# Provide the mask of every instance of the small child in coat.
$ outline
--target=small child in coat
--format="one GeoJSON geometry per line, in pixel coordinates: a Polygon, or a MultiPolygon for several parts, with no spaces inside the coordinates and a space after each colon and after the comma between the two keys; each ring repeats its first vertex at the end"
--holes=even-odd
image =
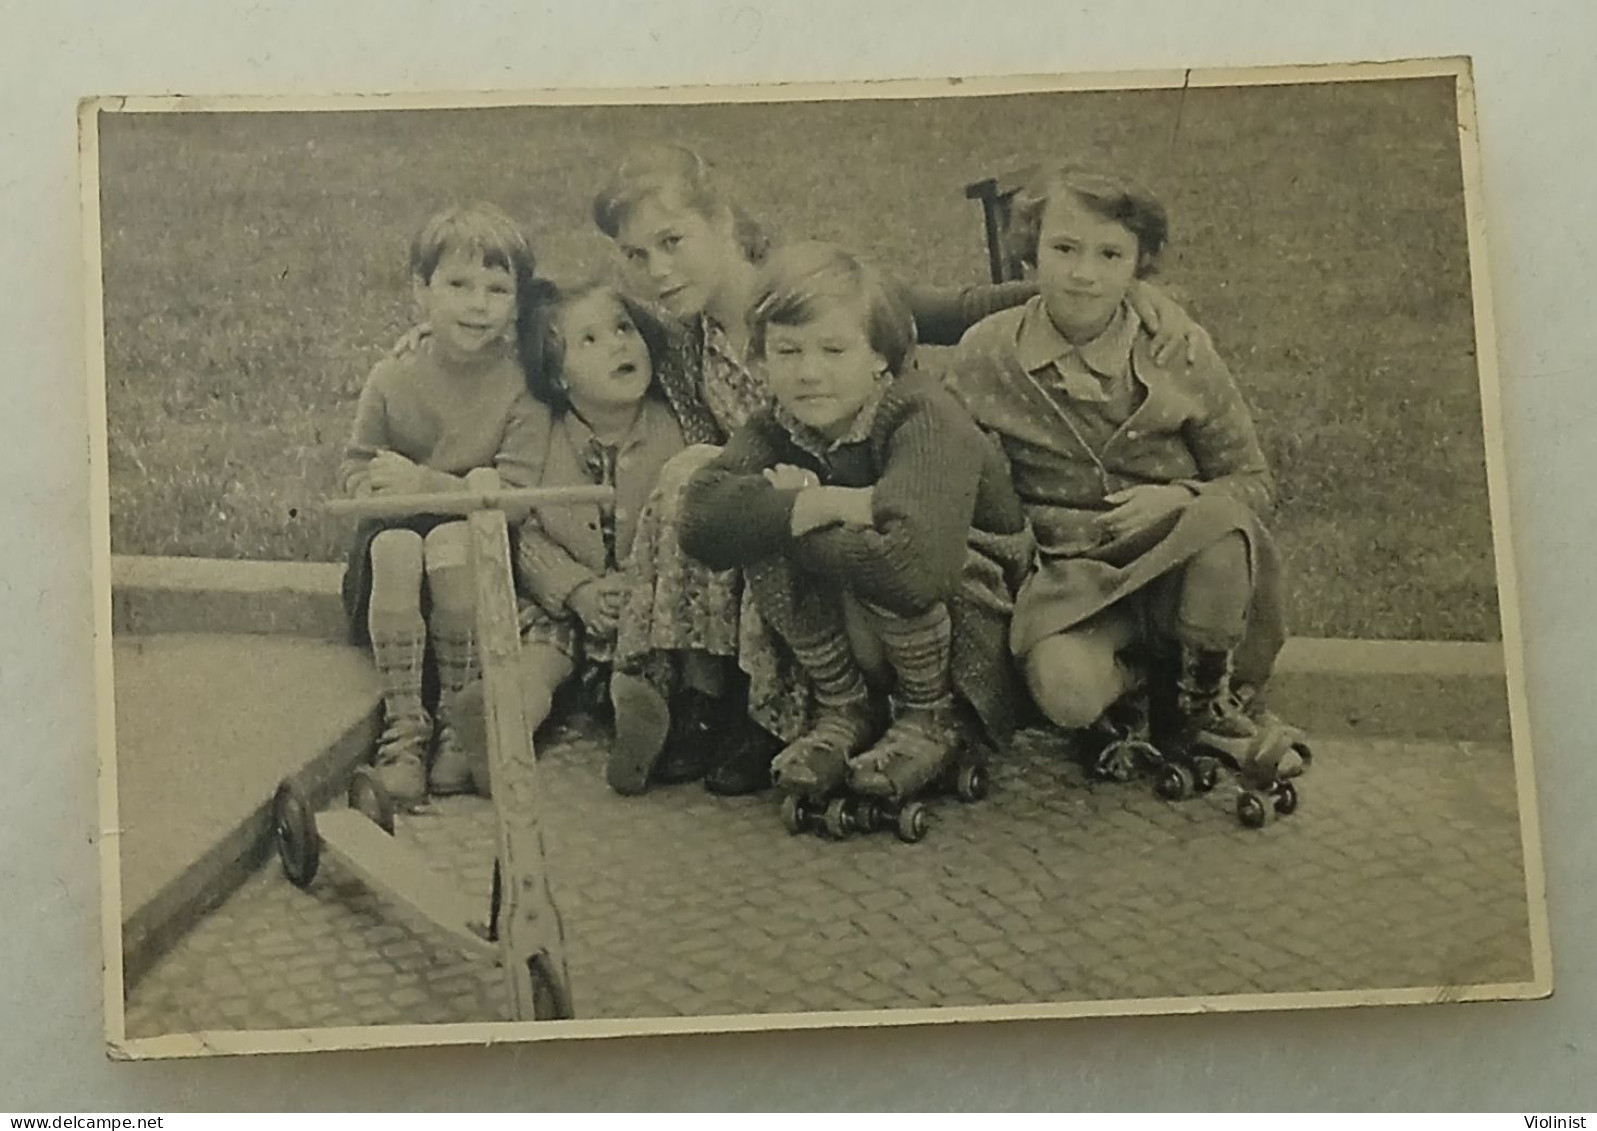
{"type": "MultiPolygon", "coordinates": [[[[541,281],[527,305],[522,325],[528,386],[538,402],[537,427],[541,442],[532,477],[533,486],[608,485],[616,490],[613,504],[564,506],[535,511],[518,529],[515,563],[524,600],[521,608],[523,704],[529,731],[535,731],[548,716],[556,690],[575,676],[605,698],[627,580],[625,573],[640,512],[666,462],[684,448],[681,428],[658,389],[654,360],[664,345],[664,332],[642,310],[606,285],[591,284],[563,291],[541,281]]],[[[467,691],[465,741],[472,754],[473,777],[479,792],[490,792],[479,685],[467,691]]]]}
{"type": "Polygon", "coordinates": [[[962,742],[1008,739],[1023,695],[1008,659],[1005,636],[1012,593],[1030,559],[1029,533],[1003,457],[948,394],[912,364],[916,327],[901,293],[878,272],[842,249],[824,244],[795,244],[775,251],[761,271],[750,316],[752,356],[764,366],[775,404],[753,416],[686,488],[681,531],[682,547],[714,569],[743,568],[761,616],[790,648],[814,686],[816,707],[808,730],[782,750],[771,767],[776,784],[786,792],[817,798],[847,785],[859,792],[901,801],[946,771],[962,742]],[[872,684],[889,689],[892,720],[887,725],[872,684]]]}

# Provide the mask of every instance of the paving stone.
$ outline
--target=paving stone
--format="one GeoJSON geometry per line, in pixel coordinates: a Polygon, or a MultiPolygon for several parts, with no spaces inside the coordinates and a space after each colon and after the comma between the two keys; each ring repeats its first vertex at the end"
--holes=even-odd
{"type": "MultiPolygon", "coordinates": [[[[905,846],[888,834],[831,842],[782,832],[774,796],[723,800],[687,786],[624,800],[606,790],[595,731],[574,726],[541,749],[549,866],[566,925],[574,996],[584,1017],[625,1017],[854,1009],[1319,990],[1528,980],[1531,967],[1512,761],[1489,744],[1320,741],[1299,812],[1258,832],[1237,825],[1228,788],[1173,806],[1157,799],[1145,783],[1087,783],[1049,738],[1028,731],[994,765],[995,793],[981,806],[934,800],[937,822],[926,842],[905,846]]],[[[507,1016],[504,977],[330,866],[307,893],[288,885],[273,862],[202,920],[130,990],[126,1022],[132,1036],[210,1029],[500,1020],[507,1016]]],[[[457,797],[401,822],[397,834],[485,909],[496,831],[489,803],[457,797]]]]}

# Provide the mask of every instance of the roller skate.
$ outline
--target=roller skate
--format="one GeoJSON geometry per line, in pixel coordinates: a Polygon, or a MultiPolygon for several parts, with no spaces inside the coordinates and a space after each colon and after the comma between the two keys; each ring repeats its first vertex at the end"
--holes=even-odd
{"type": "Polygon", "coordinates": [[[954,707],[904,709],[878,742],[849,763],[848,793],[833,797],[819,817],[820,830],[835,839],[857,832],[868,834],[890,828],[905,844],[923,840],[930,828],[929,812],[922,798],[932,792],[953,792],[969,803],[984,798],[989,791],[986,746],[972,739],[971,732],[954,707]]]}
{"type": "Polygon", "coordinates": [[[1098,780],[1125,783],[1144,775],[1158,772],[1165,762],[1164,755],[1153,742],[1147,691],[1138,688],[1111,705],[1099,719],[1083,733],[1083,763],[1088,774],[1098,780]]]}
{"type": "Polygon", "coordinates": [[[1220,650],[1184,650],[1176,698],[1177,708],[1187,721],[1181,744],[1184,762],[1195,766],[1205,762],[1226,766],[1234,772],[1239,789],[1235,809],[1240,822],[1250,828],[1264,827],[1275,815],[1288,816],[1298,808],[1298,790],[1291,780],[1304,772],[1308,749],[1300,732],[1261,710],[1257,719],[1247,710],[1248,700],[1231,686],[1229,653],[1220,650]]]}
{"type": "Polygon", "coordinates": [[[849,777],[849,758],[868,747],[880,732],[879,716],[867,697],[849,703],[822,707],[810,730],[785,748],[771,761],[772,784],[784,794],[781,813],[784,827],[793,836],[812,827],[833,839],[841,839],[854,830],[848,800],[842,793],[849,777]]]}

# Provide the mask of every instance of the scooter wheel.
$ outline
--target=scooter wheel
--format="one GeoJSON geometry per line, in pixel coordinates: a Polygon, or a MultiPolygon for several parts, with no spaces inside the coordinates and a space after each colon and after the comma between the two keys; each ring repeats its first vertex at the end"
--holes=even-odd
{"type": "Polygon", "coordinates": [[[912,801],[905,805],[899,812],[896,823],[896,832],[899,839],[905,843],[915,843],[923,840],[929,830],[929,818],[925,807],[921,802],[912,801]]]}
{"type": "Polygon", "coordinates": [[[988,773],[984,767],[972,764],[961,767],[957,773],[955,785],[958,797],[964,802],[971,803],[985,799],[989,792],[990,784],[988,773]]]}
{"type": "Polygon", "coordinates": [[[1296,787],[1290,782],[1282,782],[1277,790],[1274,801],[1274,808],[1276,813],[1283,816],[1291,815],[1298,808],[1299,798],[1296,787]]]}
{"type": "Polygon", "coordinates": [[[1198,793],[1205,794],[1213,790],[1218,783],[1220,774],[1220,765],[1217,759],[1205,757],[1195,760],[1193,768],[1194,787],[1198,793]]]}
{"type": "Polygon", "coordinates": [[[273,833],[281,865],[288,880],[301,889],[307,889],[316,877],[319,861],[320,839],[316,828],[314,814],[305,796],[290,781],[283,781],[277,790],[273,806],[273,833]]]}
{"type": "Polygon", "coordinates": [[[1256,829],[1261,828],[1269,821],[1272,811],[1265,798],[1255,791],[1249,790],[1239,794],[1236,810],[1239,821],[1246,827],[1256,829]]]}
{"type": "Polygon", "coordinates": [[[351,780],[348,791],[348,803],[350,807],[365,816],[391,837],[395,832],[395,807],[391,796],[378,778],[374,769],[363,766],[356,770],[351,780]]]}

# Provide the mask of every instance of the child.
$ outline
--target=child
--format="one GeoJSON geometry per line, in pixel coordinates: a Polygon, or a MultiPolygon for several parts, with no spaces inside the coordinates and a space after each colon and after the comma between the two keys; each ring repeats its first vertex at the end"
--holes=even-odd
{"type": "MultiPolygon", "coordinates": [[[[508,486],[527,485],[534,475],[537,406],[527,394],[514,342],[519,297],[534,279],[535,260],[522,230],[492,205],[476,205],[442,211],[427,221],[410,246],[413,295],[431,332],[414,350],[376,365],[360,396],[340,475],[345,492],[355,496],[463,491],[467,471],[495,466],[508,486]]],[[[470,788],[470,766],[454,735],[452,713],[455,697],[475,676],[477,662],[467,526],[457,518],[426,515],[362,523],[344,578],[344,600],[357,641],[369,640],[382,683],[385,723],[375,759],[379,777],[396,801],[405,804],[470,788]],[[438,677],[437,733],[423,701],[423,670],[429,642],[438,677]]]]}
{"type": "MultiPolygon", "coordinates": [[[[997,437],[1012,460],[1014,480],[1038,539],[1041,563],[1017,596],[1010,640],[1038,707],[1061,728],[1087,728],[1144,679],[1132,657],[1153,663],[1164,677],[1155,681],[1153,706],[1168,722],[1159,729],[1183,752],[1199,741],[1231,751],[1257,748],[1258,727],[1243,708],[1242,685],[1262,689],[1283,639],[1275,553],[1263,522],[1272,504],[1272,483],[1248,407],[1224,365],[1206,345],[1195,358],[1155,359],[1150,334],[1126,296],[1154,268],[1168,236],[1165,210],[1151,194],[1121,178],[1067,166],[1044,169],[1016,197],[1010,235],[1042,292],[1022,308],[988,317],[966,334],[952,367],[958,392],[984,429],[997,437]]],[[[1290,751],[1276,770],[1285,775],[1302,768],[1290,751]]]]}
{"type": "MultiPolygon", "coordinates": [[[[677,145],[651,144],[629,154],[615,166],[593,202],[596,226],[613,242],[629,292],[658,305],[669,316],[674,344],[656,367],[661,386],[692,446],[666,471],[639,524],[633,571],[636,577],[617,644],[619,674],[614,690],[618,737],[609,769],[612,782],[622,792],[638,792],[649,781],[684,781],[703,775],[706,788],[718,794],[747,794],[767,787],[772,754],[804,728],[810,703],[806,682],[766,631],[737,571],[708,571],[680,551],[679,518],[683,486],[728,437],[772,401],[762,369],[749,358],[746,317],[759,269],[772,250],[772,239],[718,169],[699,152],[677,145]],[[679,690],[667,706],[662,670],[672,671],[679,690]],[[666,741],[665,717],[683,741],[666,741]]],[[[920,342],[952,345],[980,318],[1030,298],[1034,283],[952,289],[906,284],[904,288],[920,342]]],[[[1187,346],[1204,335],[1166,298],[1150,287],[1132,296],[1145,316],[1166,326],[1169,348],[1187,346]]]]}
{"type": "MultiPolygon", "coordinates": [[[[614,503],[604,506],[564,506],[534,513],[519,529],[517,561],[521,584],[530,598],[521,610],[523,701],[529,733],[547,719],[556,690],[575,675],[606,689],[626,583],[623,576],[641,509],[666,462],[685,447],[679,424],[658,390],[653,359],[664,346],[664,333],[642,311],[607,286],[594,284],[560,292],[546,285],[530,304],[523,328],[528,386],[540,404],[540,432],[546,437],[531,480],[535,486],[610,485],[617,491],[614,503]]],[[[485,732],[480,731],[479,692],[474,687],[462,707],[477,788],[489,793],[485,732]]]]}
{"type": "Polygon", "coordinates": [[[775,404],[753,416],[685,489],[681,533],[683,548],[713,568],[744,567],[756,608],[793,652],[815,687],[817,710],[806,731],[781,751],[771,768],[783,791],[821,797],[847,783],[860,792],[903,800],[946,770],[960,743],[971,738],[955,700],[968,704],[993,741],[1004,742],[1013,726],[1018,689],[1005,649],[1004,629],[1011,594],[1029,559],[1029,535],[1003,459],[952,398],[911,364],[916,326],[900,291],[849,253],[825,244],[796,244],[775,251],[761,271],[749,320],[752,356],[762,360],[775,404]],[[891,685],[892,723],[884,729],[866,677],[891,685]]]}

